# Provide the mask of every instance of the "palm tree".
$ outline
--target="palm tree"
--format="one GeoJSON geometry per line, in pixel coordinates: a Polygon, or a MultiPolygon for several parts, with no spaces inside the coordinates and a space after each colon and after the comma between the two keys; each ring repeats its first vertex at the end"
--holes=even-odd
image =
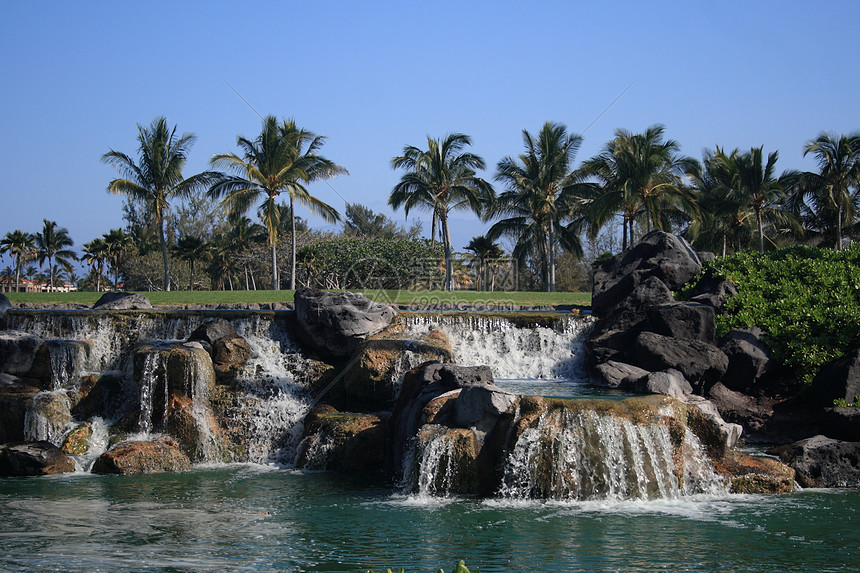
{"type": "Polygon", "coordinates": [[[665,229],[697,210],[694,193],[683,185],[683,177],[696,160],[677,154],[681,146],[674,140],[663,140],[665,128],[659,124],[646,129],[645,133],[637,134],[621,129],[616,130],[614,139],[608,142],[600,154],[585,162],[581,170],[583,175],[594,177],[603,187],[603,191],[590,205],[590,217],[593,223],[592,233],[596,233],[603,224],[619,212],[623,219],[622,249],[626,250],[627,246],[633,242],[633,225],[636,220],[644,221],[648,229],[665,229]]]}
{"type": "Polygon", "coordinates": [[[106,251],[107,257],[110,261],[114,272],[114,288],[119,289],[119,277],[122,266],[129,253],[135,248],[132,237],[120,228],[114,229],[103,235],[104,240],[107,246],[106,251]]]}
{"type": "Polygon", "coordinates": [[[406,171],[393,189],[387,203],[395,209],[403,206],[407,217],[412,208],[428,209],[440,222],[445,256],[445,290],[453,289],[453,256],[448,221],[449,212],[457,210],[470,210],[481,216],[485,206],[493,200],[494,193],[491,185],[476,175],[476,170],[485,168],[484,160],[476,154],[465,151],[466,147],[471,146],[471,138],[463,133],[447,134],[442,140],[427,138],[427,151],[411,145],[404,147],[403,154],[391,160],[392,168],[406,171]]]}
{"type": "Polygon", "coordinates": [[[555,289],[556,255],[559,246],[581,257],[582,248],[579,236],[582,227],[581,208],[594,189],[594,185],[585,183],[570,168],[582,140],[581,136],[567,133],[564,125],[547,121],[535,137],[525,129],[522,134],[525,151],[516,158],[506,157],[499,161],[495,178],[507,187],[488,211],[486,218],[502,218],[489,229],[488,238],[495,239],[501,236],[509,236],[516,242],[513,255],[521,260],[528,253],[537,261],[545,290],[552,293],[555,289]]]}
{"type": "Polygon", "coordinates": [[[179,239],[172,249],[175,255],[182,260],[189,262],[190,268],[190,274],[189,291],[194,291],[194,265],[196,260],[204,261],[208,254],[208,247],[207,243],[198,237],[187,235],[179,238],[179,239]]]}
{"type": "MultiPolygon", "coordinates": [[[[295,238],[295,222],[294,209],[296,201],[331,223],[339,221],[341,216],[334,208],[312,196],[304,185],[348,173],[346,169],[317,154],[326,139],[297,126],[293,118],[279,123],[276,117],[269,116],[264,119],[262,133],[253,141],[240,136],[236,143],[242,150],[243,156],[230,153],[214,155],[210,162],[215,167],[233,171],[237,175],[219,177],[208,191],[214,198],[222,197],[232,215],[244,213],[262,199],[261,216],[268,233],[268,245],[271,250],[272,281],[274,290],[280,289],[277,262],[277,250],[281,211],[277,202],[278,196],[284,193],[289,197],[292,237],[295,238]]],[[[296,262],[295,240],[292,240],[290,290],[295,289],[296,262]]]]}
{"type": "Polygon", "coordinates": [[[214,173],[205,172],[184,180],[182,172],[187,160],[187,154],[195,140],[195,135],[187,133],[177,136],[175,126],[170,130],[165,117],[156,117],[147,129],[138,124],[139,157],[137,163],[128,155],[112,150],[102,156],[102,162],[114,167],[125,177],[112,180],[108,186],[108,192],[124,195],[143,202],[148,206],[158,231],[162,254],[164,275],[164,291],[170,291],[168,252],[164,228],[165,213],[172,199],[186,197],[196,190],[206,187],[212,182],[214,173]]]}
{"type": "Polygon", "coordinates": [[[96,292],[101,292],[101,280],[104,270],[104,264],[109,255],[108,249],[108,245],[104,238],[96,238],[91,241],[83,245],[83,260],[91,265],[97,276],[96,292]]]}
{"type": "Polygon", "coordinates": [[[770,152],[765,163],[763,152],[763,147],[751,149],[749,153],[741,153],[736,149],[727,155],[721,149],[714,154],[715,168],[722,172],[724,181],[721,186],[721,193],[725,198],[738,204],[741,209],[746,209],[752,212],[757,230],[759,251],[763,253],[765,240],[764,221],[767,217],[774,228],[789,226],[796,232],[800,230],[795,218],[781,205],[786,195],[782,183],[775,173],[778,151],[770,152]]]}
{"type": "Polygon", "coordinates": [[[43,230],[35,235],[35,239],[38,255],[38,260],[40,267],[47,258],[50,277],[50,291],[53,291],[55,269],[53,265],[54,258],[63,267],[67,269],[71,268],[71,261],[78,260],[75,252],[67,248],[73,246],[74,242],[71,238],[67,229],[57,227],[56,222],[43,219],[43,230]]]}
{"type": "MultiPolygon", "coordinates": [[[[267,230],[259,224],[255,224],[246,216],[238,216],[231,219],[232,227],[227,235],[229,242],[229,248],[240,259],[245,279],[246,290],[251,290],[252,285],[256,291],[256,283],[251,258],[247,255],[258,244],[267,241],[267,230]]],[[[281,221],[285,220],[282,214],[281,221]]]]}
{"type": "Polygon", "coordinates": [[[22,265],[33,258],[35,251],[35,240],[34,235],[18,230],[7,232],[0,242],[0,254],[8,253],[15,259],[16,277],[16,284],[15,291],[20,293],[20,278],[22,265]]]}
{"type": "MultiPolygon", "coordinates": [[[[486,289],[487,275],[491,269],[493,260],[501,258],[504,254],[500,246],[487,236],[478,236],[472,238],[470,242],[464,249],[473,252],[477,260],[478,266],[476,290],[486,289]]],[[[493,280],[490,290],[493,290],[494,282],[493,280]]]]}
{"type": "Polygon", "coordinates": [[[789,178],[790,202],[795,212],[807,211],[808,219],[814,227],[820,228],[824,236],[833,240],[835,250],[842,250],[843,229],[846,224],[853,225],[857,216],[860,199],[860,133],[841,135],[838,139],[829,134],[823,133],[814,140],[808,142],[804,149],[804,156],[812,154],[818,163],[819,173],[807,172],[790,174],[789,178]]]}

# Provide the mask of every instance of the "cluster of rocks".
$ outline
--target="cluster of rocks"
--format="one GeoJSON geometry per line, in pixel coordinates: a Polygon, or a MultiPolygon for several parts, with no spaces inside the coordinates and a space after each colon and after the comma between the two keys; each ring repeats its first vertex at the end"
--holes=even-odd
{"type": "MultiPolygon", "coordinates": [[[[690,403],[705,399],[729,422],[722,430],[740,436],[738,425],[742,425],[750,440],[764,442],[791,442],[820,432],[845,440],[860,440],[860,428],[853,408],[833,408],[835,397],[852,401],[860,392],[860,354],[856,351],[821,370],[811,388],[812,401],[784,400],[779,394],[798,391],[789,374],[779,369],[772,359],[760,328],[733,329],[717,341],[714,321],[731,297],[737,295],[736,285],[710,268],[702,275],[702,262],[713,255],[697,252],[683,239],[655,230],[625,252],[610,259],[596,268],[592,304],[598,320],[586,344],[587,363],[596,384],[633,391],[666,394],[690,403]],[[677,301],[673,293],[688,287],[693,279],[698,279],[687,300],[677,301]]],[[[801,477],[807,469],[786,452],[804,448],[834,448],[830,442],[819,440],[799,444],[794,449],[774,451],[794,467],[801,477]]],[[[860,464],[849,461],[837,480],[813,482],[834,485],[849,483],[860,484],[860,464]]],[[[843,443],[837,447],[854,451],[854,459],[860,458],[860,441],[850,446],[843,443]]],[[[812,483],[804,476],[799,481],[812,483]]]]}

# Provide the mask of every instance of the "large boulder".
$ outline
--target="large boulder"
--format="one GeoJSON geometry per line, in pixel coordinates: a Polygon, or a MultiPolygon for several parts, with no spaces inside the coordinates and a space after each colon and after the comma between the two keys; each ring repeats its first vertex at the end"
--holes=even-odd
{"type": "Polygon", "coordinates": [[[693,393],[693,388],[679,371],[673,369],[669,369],[664,371],[648,373],[633,382],[632,388],[635,392],[645,394],[658,394],[667,395],[679,400],[683,401],[687,395],[693,393]]]}
{"type": "Polygon", "coordinates": [[[99,298],[99,300],[92,306],[93,310],[151,310],[152,306],[148,298],[142,294],[126,292],[107,292],[99,298]]]}
{"type": "Polygon", "coordinates": [[[795,490],[795,471],[788,466],[775,459],[762,456],[753,456],[739,451],[732,451],[716,462],[716,470],[728,480],[730,493],[743,494],[774,494],[789,493],[795,490]]]}
{"type": "Polygon", "coordinates": [[[220,318],[206,321],[191,333],[188,339],[189,342],[199,342],[203,347],[210,354],[217,377],[220,382],[229,382],[235,379],[239,371],[251,355],[250,347],[245,339],[238,334],[230,322],[220,318]]]}
{"type": "Polygon", "coordinates": [[[693,386],[698,393],[702,393],[721,379],[728,366],[728,357],[716,347],[703,341],[671,338],[650,332],[641,332],[635,341],[631,353],[634,364],[652,372],[670,369],[678,370],[693,386]]]}
{"type": "Polygon", "coordinates": [[[683,239],[661,231],[650,232],[637,244],[600,265],[595,272],[592,302],[592,307],[595,313],[602,316],[617,303],[632,292],[640,283],[653,276],[661,280],[671,290],[677,290],[701,272],[701,261],[696,251],[683,239]]]}
{"type": "Polygon", "coordinates": [[[728,332],[720,341],[718,346],[727,356],[729,360],[728,367],[722,381],[725,386],[731,389],[743,392],[749,392],[754,385],[766,374],[772,370],[771,353],[762,340],[763,333],[760,328],[754,327],[747,329],[734,329],[728,332]]]}
{"type": "Polygon", "coordinates": [[[345,357],[350,355],[364,339],[382,331],[393,323],[397,315],[396,311],[389,305],[373,302],[362,294],[346,292],[341,293],[329,292],[301,286],[295,293],[296,316],[299,333],[307,344],[324,354],[336,357],[345,357]]]}
{"type": "Polygon", "coordinates": [[[826,408],[822,416],[822,433],[831,438],[848,441],[860,441],[860,408],[852,407],[838,407],[826,408]]]}
{"type": "Polygon", "coordinates": [[[819,435],[792,444],[771,449],[768,453],[777,456],[796,471],[798,482],[804,487],[860,487],[860,442],[845,442],[819,435]]]}
{"type": "Polygon", "coordinates": [[[715,337],[715,312],[712,306],[695,302],[669,302],[650,307],[647,311],[648,323],[646,329],[659,334],[676,338],[698,340],[713,344],[715,337]]]}
{"type": "Polygon", "coordinates": [[[728,300],[738,294],[737,288],[732,281],[724,277],[713,267],[709,267],[697,282],[691,293],[690,301],[709,305],[713,307],[717,313],[722,313],[728,300]]]}
{"type": "Polygon", "coordinates": [[[650,314],[655,309],[674,301],[671,290],[659,279],[655,277],[648,277],[635,287],[630,294],[626,296],[614,305],[603,320],[600,327],[602,331],[615,331],[636,329],[644,326],[650,314]]]}
{"type": "Polygon", "coordinates": [[[43,339],[33,334],[25,332],[12,330],[0,331],[0,373],[6,373],[16,375],[27,375],[32,368],[38,352],[44,343],[43,339]]]}
{"type": "Polygon", "coordinates": [[[594,376],[591,381],[594,385],[602,387],[627,389],[632,387],[635,381],[649,374],[647,370],[625,363],[610,360],[606,362],[599,364],[594,368],[594,376]]]}
{"type": "Polygon", "coordinates": [[[754,435],[765,430],[768,423],[773,415],[773,408],[766,403],[761,403],[754,398],[746,394],[730,389],[722,383],[717,383],[708,390],[708,397],[715,405],[724,419],[730,422],[740,424],[744,428],[746,433],[754,435]]]}
{"type": "Polygon", "coordinates": [[[845,400],[850,405],[860,394],[860,347],[835,360],[822,367],[812,382],[812,393],[820,406],[825,407],[832,407],[837,399],[845,400]]]}
{"type": "Polygon", "coordinates": [[[311,470],[326,470],[345,473],[364,472],[376,473],[385,469],[385,445],[387,434],[387,420],[373,414],[343,413],[326,406],[318,406],[305,418],[303,436],[299,448],[296,464],[296,468],[311,470]]]}
{"type": "Polygon", "coordinates": [[[177,442],[170,438],[161,437],[151,441],[132,441],[122,442],[98,457],[92,467],[91,472],[97,474],[133,474],[182,471],[190,469],[191,463],[188,457],[181,450],[177,442]]]}
{"type": "Polygon", "coordinates": [[[46,441],[35,441],[37,442],[16,443],[0,446],[0,476],[29,476],[48,475],[75,471],[74,461],[56,446],[46,441]]]}
{"type": "Polygon", "coordinates": [[[4,294],[0,293],[0,320],[4,317],[7,311],[14,307],[9,300],[4,294]]]}

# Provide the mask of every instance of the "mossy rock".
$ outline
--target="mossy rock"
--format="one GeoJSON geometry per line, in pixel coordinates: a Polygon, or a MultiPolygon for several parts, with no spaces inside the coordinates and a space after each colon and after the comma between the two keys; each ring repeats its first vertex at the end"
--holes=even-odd
{"type": "Polygon", "coordinates": [[[353,474],[357,472],[379,472],[385,468],[385,446],[387,434],[387,419],[371,414],[339,412],[330,406],[322,405],[315,408],[306,419],[303,439],[297,460],[297,467],[305,469],[324,470],[353,474]]]}
{"type": "Polygon", "coordinates": [[[85,455],[89,450],[89,441],[93,434],[93,427],[91,422],[85,422],[72,429],[65,437],[61,449],[66,455],[85,455]]]}

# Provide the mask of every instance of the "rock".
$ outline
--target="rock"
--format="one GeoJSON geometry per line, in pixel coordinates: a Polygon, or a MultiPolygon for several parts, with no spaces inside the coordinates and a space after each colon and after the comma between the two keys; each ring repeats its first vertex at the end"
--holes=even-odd
{"type": "Polygon", "coordinates": [[[91,422],[84,422],[71,430],[65,437],[60,449],[67,455],[85,455],[89,449],[89,441],[93,434],[93,426],[91,422]]]}
{"type": "Polygon", "coordinates": [[[690,298],[690,302],[697,302],[710,305],[714,308],[716,312],[722,312],[727,301],[738,294],[737,288],[732,281],[724,277],[713,267],[709,267],[698,281],[692,291],[690,298]]]}
{"type": "Polygon", "coordinates": [[[204,321],[201,325],[194,330],[188,338],[188,341],[203,341],[210,345],[210,346],[219,340],[227,338],[235,338],[239,336],[235,329],[229,321],[221,318],[217,318],[204,321]]]}
{"type": "Polygon", "coordinates": [[[753,456],[740,452],[734,451],[728,453],[715,463],[717,471],[728,478],[730,492],[740,494],[774,494],[789,493],[794,491],[795,477],[795,471],[788,466],[775,459],[759,456],[753,456]]]}
{"type": "Polygon", "coordinates": [[[63,392],[39,392],[33,396],[28,406],[28,410],[25,419],[25,440],[44,440],[58,444],[66,428],[72,421],[68,396],[63,392]]]}
{"type": "Polygon", "coordinates": [[[7,311],[14,308],[10,301],[4,294],[0,293],[0,320],[4,317],[7,311]]]}
{"type": "Polygon", "coordinates": [[[188,396],[171,394],[167,406],[167,417],[165,423],[165,430],[171,437],[175,439],[183,453],[193,462],[219,462],[228,461],[226,454],[227,448],[220,427],[208,407],[195,407],[195,403],[188,396]]]}
{"type": "Polygon", "coordinates": [[[80,380],[81,373],[89,370],[93,342],[86,340],[47,339],[37,352],[31,369],[28,376],[42,381],[41,387],[47,390],[70,389],[80,380]]]}
{"type": "Polygon", "coordinates": [[[633,382],[632,387],[635,392],[646,394],[660,394],[667,395],[682,401],[685,399],[686,395],[692,393],[693,390],[690,384],[681,373],[673,369],[659,372],[647,373],[633,382]]]}
{"type": "Polygon", "coordinates": [[[181,451],[177,442],[170,438],[161,437],[151,441],[129,441],[120,443],[97,458],[92,467],[91,472],[97,474],[132,474],[183,471],[190,469],[191,463],[188,457],[181,451]]]}
{"type": "Polygon", "coordinates": [[[463,428],[473,428],[485,433],[490,432],[495,426],[500,416],[508,412],[517,400],[517,395],[499,389],[495,389],[485,386],[470,386],[462,389],[456,400],[454,408],[456,426],[463,428]]]}
{"type": "Polygon", "coordinates": [[[441,425],[429,424],[422,427],[415,438],[415,453],[413,466],[407,469],[406,483],[412,483],[414,490],[421,486],[425,493],[438,496],[459,495],[490,495],[487,486],[492,483],[491,473],[481,462],[481,445],[474,430],[463,428],[452,428],[441,425]],[[421,467],[421,461],[435,462],[435,467],[421,467]]]}
{"type": "Polygon", "coordinates": [[[28,374],[32,368],[37,354],[44,343],[43,339],[33,334],[11,330],[0,331],[0,372],[22,376],[28,374]]]}
{"type": "Polygon", "coordinates": [[[818,435],[792,444],[771,449],[768,453],[777,456],[796,471],[798,482],[804,487],[860,487],[860,442],[845,442],[818,435]]]}
{"type": "Polygon", "coordinates": [[[828,437],[846,441],[856,441],[860,442],[860,408],[854,407],[832,407],[825,409],[822,418],[822,432],[828,437]]]}
{"type": "Polygon", "coordinates": [[[126,400],[124,389],[124,381],[121,374],[109,372],[100,375],[94,374],[83,376],[77,386],[69,393],[72,407],[71,411],[75,419],[84,420],[97,416],[107,419],[115,417],[117,413],[122,411],[126,400]]]}
{"type": "Polygon", "coordinates": [[[404,373],[417,365],[430,361],[451,362],[453,358],[450,341],[444,333],[434,330],[418,339],[388,338],[372,338],[361,343],[354,353],[350,361],[351,366],[344,373],[342,388],[332,388],[336,393],[339,389],[343,397],[335,395],[329,398],[341,402],[352,411],[365,411],[372,412],[392,409],[399,390],[404,373]]]}
{"type": "Polygon", "coordinates": [[[199,342],[210,355],[219,382],[228,383],[234,380],[242,367],[250,357],[252,351],[246,340],[238,334],[230,322],[221,318],[206,321],[193,331],[187,341],[192,342],[199,342]]]}
{"type": "Polygon", "coordinates": [[[860,347],[835,360],[823,366],[813,380],[812,385],[812,393],[819,405],[823,407],[832,407],[837,399],[845,400],[850,405],[860,394],[860,347]]]}
{"type": "Polygon", "coordinates": [[[151,310],[152,306],[148,298],[142,294],[126,292],[107,292],[99,298],[92,308],[94,310],[151,310]]]}
{"type": "Polygon", "coordinates": [[[693,386],[698,393],[702,393],[721,379],[728,366],[728,357],[715,346],[702,341],[671,338],[650,332],[642,332],[635,340],[631,354],[633,363],[652,372],[670,369],[678,370],[693,386]]]}
{"type": "Polygon", "coordinates": [[[694,302],[669,302],[648,308],[647,312],[648,322],[646,329],[656,333],[676,338],[696,340],[713,343],[715,338],[715,312],[712,306],[694,302]]]}
{"type": "Polygon", "coordinates": [[[727,421],[741,425],[747,434],[754,433],[764,430],[773,413],[772,407],[762,404],[751,396],[732,390],[721,383],[716,383],[708,392],[708,397],[717,408],[723,418],[727,421]]]}
{"type": "Polygon", "coordinates": [[[624,389],[633,387],[634,381],[648,375],[648,371],[636,366],[614,361],[609,361],[598,365],[594,368],[597,378],[592,378],[592,383],[598,386],[612,388],[620,388],[624,389]]]}
{"type": "Polygon", "coordinates": [[[763,332],[758,327],[747,329],[733,329],[720,340],[719,347],[728,357],[728,367],[722,381],[728,388],[746,393],[765,375],[771,371],[772,365],[770,353],[762,340],[763,332]]]}
{"type": "Polygon", "coordinates": [[[600,327],[601,331],[615,331],[637,329],[644,327],[650,313],[655,309],[664,304],[673,302],[674,298],[671,291],[662,281],[655,277],[648,277],[635,287],[632,292],[617,303],[609,310],[600,327]]]}
{"type": "Polygon", "coordinates": [[[707,448],[711,457],[715,459],[722,458],[736,446],[744,429],[740,425],[726,422],[722,417],[714,404],[701,396],[691,395],[685,395],[682,402],[693,408],[688,410],[687,423],[707,448]]]}
{"type": "Polygon", "coordinates": [[[0,476],[30,476],[47,475],[71,472],[75,471],[75,465],[73,460],[65,454],[56,446],[46,441],[35,441],[37,442],[16,443],[0,446],[0,476]]]}
{"type": "Polygon", "coordinates": [[[675,291],[701,272],[701,261],[697,253],[684,239],[659,231],[651,231],[641,241],[626,251],[615,256],[598,267],[595,272],[592,301],[592,308],[595,313],[602,316],[613,306],[632,292],[642,282],[652,276],[658,278],[671,290],[675,291]]]}
{"type": "Polygon", "coordinates": [[[301,286],[295,293],[295,302],[298,330],[307,344],[321,352],[336,357],[345,357],[350,355],[364,339],[382,331],[392,323],[398,314],[392,306],[371,301],[362,294],[345,292],[341,293],[327,292],[301,286]]]}
{"type": "Polygon", "coordinates": [[[303,438],[299,448],[296,464],[298,469],[325,470],[353,474],[357,472],[379,472],[385,469],[385,443],[387,435],[387,421],[377,415],[339,412],[330,407],[314,408],[305,420],[303,438]]]}

